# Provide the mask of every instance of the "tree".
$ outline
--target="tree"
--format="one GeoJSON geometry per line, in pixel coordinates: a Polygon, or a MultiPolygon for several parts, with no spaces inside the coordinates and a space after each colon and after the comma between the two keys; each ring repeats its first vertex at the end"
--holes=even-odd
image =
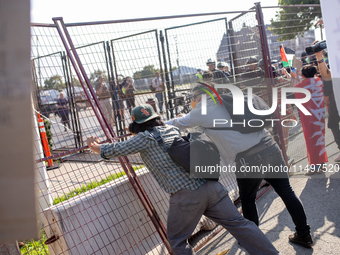
{"type": "Polygon", "coordinates": [[[77,87],[81,87],[81,85],[80,81],[76,78],[72,78],[72,82],[73,86],[77,87]]]}
{"type": "Polygon", "coordinates": [[[93,84],[94,84],[99,76],[102,76],[104,80],[104,81],[108,81],[108,78],[106,74],[105,74],[106,72],[99,69],[97,70],[96,70],[92,73],[91,73],[89,78],[92,85],[93,84]]]}
{"type": "Polygon", "coordinates": [[[45,79],[44,83],[46,88],[51,89],[55,89],[57,90],[62,89],[66,87],[62,80],[62,77],[59,75],[54,75],[48,79],[45,79]]]}
{"type": "Polygon", "coordinates": [[[159,69],[155,69],[154,66],[155,65],[147,65],[149,66],[145,66],[144,65],[143,70],[139,71],[137,71],[133,74],[133,78],[136,79],[148,78],[153,77],[155,76],[155,72],[158,71],[159,71],[159,69]]]}
{"type": "MultiPolygon", "coordinates": [[[[282,8],[276,12],[275,19],[271,19],[271,27],[269,28],[275,35],[280,35],[279,40],[282,41],[293,39],[297,36],[303,36],[305,32],[309,30],[313,25],[315,19],[321,17],[321,7],[306,7],[302,7],[282,8]]],[[[320,4],[320,0],[278,0],[279,5],[289,5],[304,4],[308,5],[313,4],[320,4]]],[[[313,26],[317,27],[316,25],[313,26]]]]}

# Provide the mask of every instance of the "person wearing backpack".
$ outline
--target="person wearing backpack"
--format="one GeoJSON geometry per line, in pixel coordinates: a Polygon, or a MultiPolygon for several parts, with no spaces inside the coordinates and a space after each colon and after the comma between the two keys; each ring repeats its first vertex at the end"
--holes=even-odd
{"type": "Polygon", "coordinates": [[[170,146],[174,139],[180,135],[179,129],[173,126],[165,125],[159,116],[149,104],[143,104],[132,109],[131,115],[133,122],[129,124],[128,130],[134,135],[129,139],[122,142],[100,145],[98,137],[87,137],[87,143],[91,150],[99,154],[105,159],[139,153],[147,168],[163,190],[170,194],[169,207],[167,218],[167,236],[174,255],[178,255],[195,254],[187,240],[193,232],[202,215],[206,216],[227,229],[243,246],[250,255],[272,255],[279,253],[262,232],[253,222],[246,219],[240,214],[230,199],[227,191],[219,182],[198,178],[190,178],[189,174],[182,167],[172,160],[170,156],[151,134],[151,130],[157,129],[161,136],[166,146],[170,146]]]}
{"type": "Polygon", "coordinates": [[[183,129],[197,127],[208,136],[217,147],[221,156],[221,166],[232,166],[236,161],[236,176],[242,207],[244,217],[259,225],[258,214],[255,201],[258,188],[264,178],[270,184],[281,198],[285,204],[290,214],[295,225],[296,233],[289,236],[289,241],[307,248],[312,246],[313,242],[303,205],[292,189],[289,180],[287,172],[282,171],[278,173],[254,172],[246,172],[245,169],[258,169],[262,170],[265,165],[268,170],[270,166],[283,169],[286,165],[279,147],[270,134],[265,128],[254,132],[248,132],[250,130],[240,129],[241,132],[231,128],[230,124],[231,118],[226,106],[219,104],[217,98],[212,99],[207,96],[206,105],[206,115],[201,115],[202,101],[202,96],[207,89],[211,95],[215,92],[200,84],[193,88],[193,93],[191,105],[193,109],[186,115],[170,120],[164,123],[183,129]],[[219,125],[221,128],[214,128],[213,124],[216,119],[228,120],[227,124],[219,125]]]}

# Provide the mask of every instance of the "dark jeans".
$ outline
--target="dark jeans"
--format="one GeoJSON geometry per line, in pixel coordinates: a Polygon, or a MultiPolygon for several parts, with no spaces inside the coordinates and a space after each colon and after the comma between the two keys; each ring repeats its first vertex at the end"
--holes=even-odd
{"type": "Polygon", "coordinates": [[[127,107],[129,110],[130,115],[131,113],[132,108],[136,107],[135,106],[135,96],[133,95],[134,96],[127,97],[126,100],[127,107]]]}
{"type": "Polygon", "coordinates": [[[66,127],[67,124],[70,130],[71,129],[69,119],[69,113],[67,112],[62,111],[60,112],[59,113],[59,114],[62,120],[62,124],[66,127]]]}
{"type": "MultiPolygon", "coordinates": [[[[310,228],[308,224],[303,206],[299,198],[295,194],[290,185],[288,174],[281,170],[280,172],[271,174],[266,173],[256,174],[252,174],[237,172],[237,179],[242,207],[244,217],[252,221],[256,224],[259,224],[257,208],[255,201],[257,191],[262,180],[265,179],[274,189],[284,202],[288,211],[291,216],[296,228],[297,233],[301,236],[305,236],[310,234],[310,228]]],[[[275,144],[259,152],[243,158],[242,163],[246,163],[249,166],[286,166],[285,162],[281,153],[280,149],[277,144],[275,144]]],[[[238,170],[242,167],[239,159],[235,162],[238,170]]]]}

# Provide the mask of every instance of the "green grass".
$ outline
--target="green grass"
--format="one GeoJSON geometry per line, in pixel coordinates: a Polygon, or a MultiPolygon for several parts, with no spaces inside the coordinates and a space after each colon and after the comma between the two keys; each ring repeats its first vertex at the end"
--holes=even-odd
{"type": "Polygon", "coordinates": [[[28,241],[24,241],[25,246],[21,247],[20,251],[22,255],[28,254],[31,255],[44,255],[49,254],[48,246],[44,244],[47,238],[45,233],[42,229],[41,234],[41,238],[37,241],[32,240],[28,241]]]}
{"type": "MultiPolygon", "coordinates": [[[[117,179],[121,177],[126,175],[125,172],[118,172],[120,173],[113,174],[99,181],[95,181],[85,184],[79,188],[77,188],[64,195],[60,197],[55,198],[53,202],[53,205],[55,205],[62,202],[67,200],[80,194],[100,186],[117,179]]],[[[133,166],[134,171],[135,171],[145,166],[143,165],[139,166],[133,166]]]]}

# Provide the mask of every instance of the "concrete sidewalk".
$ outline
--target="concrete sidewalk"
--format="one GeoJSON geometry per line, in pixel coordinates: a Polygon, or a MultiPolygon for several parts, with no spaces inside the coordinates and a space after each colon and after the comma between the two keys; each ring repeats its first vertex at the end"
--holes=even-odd
{"type": "MultiPolygon", "coordinates": [[[[339,201],[340,187],[340,172],[336,173],[316,174],[310,177],[299,174],[291,177],[290,182],[296,194],[301,200],[304,205],[307,216],[308,223],[311,227],[312,235],[314,239],[314,245],[312,249],[307,249],[297,245],[288,242],[288,236],[294,232],[295,227],[289,214],[284,204],[272,188],[268,191],[257,201],[257,205],[260,219],[260,228],[277,249],[284,255],[294,255],[292,254],[305,255],[315,254],[317,255],[340,254],[340,230],[338,227],[340,224],[340,205],[339,201]]],[[[245,249],[239,245],[235,238],[227,232],[223,230],[196,254],[217,254],[230,248],[228,255],[236,255],[246,254],[245,249]]],[[[329,166],[335,164],[334,159],[339,155],[339,151],[334,143],[327,148],[327,152],[329,157],[329,166]]],[[[298,164],[306,165],[309,163],[305,160],[298,164]]]]}

